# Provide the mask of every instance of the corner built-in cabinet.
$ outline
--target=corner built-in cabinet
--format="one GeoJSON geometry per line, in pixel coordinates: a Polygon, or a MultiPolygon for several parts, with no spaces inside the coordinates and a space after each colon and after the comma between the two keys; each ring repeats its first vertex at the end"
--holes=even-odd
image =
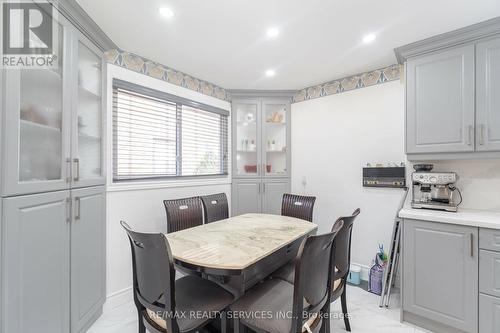
{"type": "Polygon", "coordinates": [[[105,296],[105,182],[104,157],[103,50],[116,47],[72,0],[58,2],[60,13],[57,17],[59,36],[57,45],[58,65],[52,69],[6,69],[2,70],[1,157],[1,185],[0,270],[1,274],[0,333],[24,332],[78,333],[86,331],[102,312],[105,296]]]}
{"type": "Polygon", "coordinates": [[[233,214],[254,213],[261,212],[275,214],[279,214],[282,194],[290,190],[290,97],[250,97],[240,98],[235,96],[232,103],[233,135],[233,191],[232,208],[233,214]]]}

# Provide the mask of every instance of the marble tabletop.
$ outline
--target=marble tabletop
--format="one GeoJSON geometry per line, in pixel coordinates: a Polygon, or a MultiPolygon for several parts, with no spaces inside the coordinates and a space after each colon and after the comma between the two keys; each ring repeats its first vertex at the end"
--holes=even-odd
{"type": "Polygon", "coordinates": [[[166,234],[174,258],[181,261],[199,266],[220,269],[244,269],[284,246],[305,235],[317,229],[317,225],[307,221],[295,218],[277,215],[261,214],[246,214],[172,233],[166,234]]]}

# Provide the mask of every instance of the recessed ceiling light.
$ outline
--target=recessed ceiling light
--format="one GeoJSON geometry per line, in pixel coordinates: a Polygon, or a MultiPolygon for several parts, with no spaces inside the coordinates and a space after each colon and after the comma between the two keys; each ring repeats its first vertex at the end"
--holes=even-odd
{"type": "Polygon", "coordinates": [[[161,7],[160,9],[159,7],[159,12],[163,17],[168,18],[172,18],[174,15],[174,13],[170,8],[166,7],[161,7]]]}
{"type": "Polygon", "coordinates": [[[363,43],[367,44],[371,43],[376,40],[376,35],[372,33],[365,35],[362,40],[363,42],[363,43]]]}
{"type": "Polygon", "coordinates": [[[275,76],[276,72],[274,70],[270,69],[266,71],[265,74],[267,77],[271,77],[275,76]]]}
{"type": "Polygon", "coordinates": [[[280,33],[279,29],[275,27],[272,27],[267,30],[267,36],[270,38],[276,38],[279,34],[280,33]]]}

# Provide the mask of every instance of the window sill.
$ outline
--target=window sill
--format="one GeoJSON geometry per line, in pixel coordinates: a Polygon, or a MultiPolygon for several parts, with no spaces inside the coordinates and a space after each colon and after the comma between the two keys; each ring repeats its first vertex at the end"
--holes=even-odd
{"type": "Polygon", "coordinates": [[[148,181],[140,182],[136,181],[132,182],[127,182],[111,183],[107,184],[107,192],[132,191],[143,190],[147,190],[167,188],[192,187],[204,186],[227,185],[232,183],[230,176],[222,176],[224,177],[197,179],[184,179],[153,181],[148,181]]]}

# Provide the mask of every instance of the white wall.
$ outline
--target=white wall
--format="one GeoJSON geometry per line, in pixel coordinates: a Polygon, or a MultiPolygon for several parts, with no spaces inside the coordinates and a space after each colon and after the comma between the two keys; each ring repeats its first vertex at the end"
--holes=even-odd
{"type": "Polygon", "coordinates": [[[362,187],[362,168],[368,162],[396,163],[407,160],[404,151],[404,86],[398,80],[388,83],[302,102],[292,105],[292,192],[317,196],[314,215],[314,221],[320,225],[320,231],[327,231],[339,216],[350,214],[357,207],[361,207],[361,213],[355,223],[353,231],[352,262],[368,267],[378,249],[378,243],[383,243],[388,250],[394,218],[404,190],[398,189],[370,189],[362,187]],[[306,186],[302,185],[305,176],[306,186]]]}
{"type": "MultiPolygon", "coordinates": [[[[166,232],[166,221],[163,200],[222,192],[226,193],[230,202],[231,176],[218,178],[135,183],[121,184],[112,184],[112,161],[112,136],[108,134],[107,143],[107,171],[108,175],[107,198],[107,244],[106,248],[107,266],[106,274],[107,298],[105,309],[112,308],[132,299],[132,272],[130,248],[126,235],[119,223],[121,219],[139,230],[151,232],[159,231],[166,232]]],[[[218,107],[230,111],[230,103],[211,97],[153,78],[113,65],[107,65],[107,111],[107,133],[112,133],[112,79],[116,78],[200,102],[218,107]]],[[[229,164],[228,170],[232,170],[229,164]]]]}

